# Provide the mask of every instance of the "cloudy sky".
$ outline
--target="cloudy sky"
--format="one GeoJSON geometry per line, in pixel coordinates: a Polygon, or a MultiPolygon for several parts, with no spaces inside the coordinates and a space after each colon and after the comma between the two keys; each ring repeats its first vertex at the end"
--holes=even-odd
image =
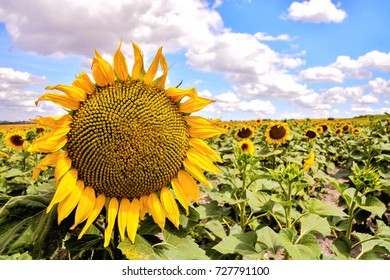
{"type": "Polygon", "coordinates": [[[353,0],[271,0],[142,0],[89,0],[36,0],[32,1],[14,0],[0,0],[0,120],[26,120],[39,116],[64,114],[63,110],[49,102],[41,102],[37,108],[33,102],[45,91],[47,85],[70,84],[77,74],[83,71],[89,73],[95,47],[110,62],[121,38],[123,42],[122,50],[132,66],[131,40],[135,42],[143,49],[147,66],[158,48],[162,46],[170,68],[168,84],[175,86],[183,80],[182,87],[196,87],[199,94],[217,100],[200,113],[206,117],[233,120],[263,118],[282,119],[286,118],[349,117],[360,115],[390,112],[390,0],[357,1],[353,0]]]}

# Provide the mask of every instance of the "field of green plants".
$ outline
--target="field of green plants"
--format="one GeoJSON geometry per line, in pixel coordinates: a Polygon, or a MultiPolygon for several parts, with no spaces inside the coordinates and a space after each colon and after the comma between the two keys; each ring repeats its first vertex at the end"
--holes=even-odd
{"type": "MultiPolygon", "coordinates": [[[[55,190],[54,167],[49,167],[36,179],[32,179],[32,169],[44,158],[43,154],[29,154],[26,149],[32,141],[45,132],[41,128],[33,126],[0,126],[0,259],[176,259],[249,260],[292,259],[296,260],[355,259],[390,259],[390,117],[385,115],[379,118],[369,117],[361,119],[337,120],[293,120],[274,122],[261,120],[229,122],[215,120],[216,125],[228,129],[228,133],[216,138],[208,139],[208,144],[222,157],[223,163],[215,163],[223,172],[216,175],[205,174],[212,185],[212,189],[200,184],[201,198],[190,206],[188,213],[182,207],[179,229],[168,221],[163,232],[148,214],[140,224],[134,245],[128,239],[121,241],[117,238],[107,247],[103,246],[104,239],[105,215],[104,211],[81,239],[77,238],[82,226],[71,230],[74,212],[58,225],[56,206],[51,212],[45,213],[55,190]]],[[[114,236],[119,236],[115,226],[114,236]]]]}

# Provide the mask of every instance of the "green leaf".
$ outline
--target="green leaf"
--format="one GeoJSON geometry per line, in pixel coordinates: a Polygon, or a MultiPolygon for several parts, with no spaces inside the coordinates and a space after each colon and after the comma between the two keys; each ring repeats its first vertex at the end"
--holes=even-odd
{"type": "Polygon", "coordinates": [[[270,227],[266,226],[256,231],[257,237],[258,237],[257,241],[260,245],[261,247],[270,251],[274,254],[279,250],[280,246],[279,242],[278,241],[278,234],[273,230],[270,227]]]}
{"type": "Polygon", "coordinates": [[[253,192],[249,190],[246,190],[246,196],[248,200],[248,203],[253,212],[257,212],[261,210],[264,206],[270,199],[270,195],[264,192],[258,191],[260,192],[253,192]]]}
{"type": "Polygon", "coordinates": [[[135,242],[133,245],[130,240],[126,239],[125,241],[119,243],[118,247],[126,257],[127,259],[132,260],[154,260],[156,259],[156,255],[154,251],[152,246],[142,237],[140,235],[136,235],[135,242]]]}
{"type": "Polygon", "coordinates": [[[214,235],[222,239],[226,237],[226,234],[223,226],[220,221],[216,220],[210,220],[205,224],[206,228],[210,230],[214,235]]]}
{"type": "Polygon", "coordinates": [[[314,260],[319,258],[321,254],[321,248],[317,240],[313,235],[309,234],[303,235],[298,244],[293,243],[294,235],[293,230],[285,228],[280,231],[278,240],[285,249],[293,259],[298,260],[314,260]]]}
{"type": "Polygon", "coordinates": [[[205,218],[214,219],[218,219],[223,215],[223,211],[222,207],[219,206],[217,201],[212,201],[206,204],[200,205],[197,208],[196,206],[196,210],[199,214],[200,219],[207,219],[205,218]]]}
{"type": "Polygon", "coordinates": [[[341,210],[335,206],[322,201],[317,199],[311,199],[309,205],[308,212],[319,215],[320,216],[332,216],[343,217],[347,217],[348,215],[341,210]]]}
{"type": "Polygon", "coordinates": [[[377,197],[373,196],[368,196],[364,202],[363,205],[359,205],[360,207],[361,208],[372,213],[373,214],[379,217],[381,217],[386,210],[386,207],[377,197]]]}
{"type": "Polygon", "coordinates": [[[205,251],[201,249],[197,243],[189,236],[185,233],[178,232],[180,231],[170,232],[164,230],[163,232],[164,242],[160,244],[162,245],[162,253],[166,258],[176,260],[206,260],[209,258],[205,255],[205,251]]]}
{"type": "Polygon", "coordinates": [[[219,243],[213,247],[213,249],[223,254],[236,254],[234,253],[240,254],[244,256],[255,256],[259,257],[258,253],[256,249],[257,235],[255,232],[247,232],[243,234],[238,234],[234,236],[229,236],[225,238],[219,243]]]}
{"type": "Polygon", "coordinates": [[[62,240],[68,226],[65,222],[58,226],[57,221],[57,214],[56,207],[46,215],[46,208],[51,199],[52,194],[48,194],[39,196],[20,196],[11,198],[3,207],[0,211],[0,254],[13,254],[28,251],[34,259],[39,259],[50,258],[58,248],[62,246],[62,240]]]}
{"type": "Polygon", "coordinates": [[[317,215],[313,214],[309,214],[309,215],[302,217],[300,221],[301,225],[301,235],[303,235],[311,233],[318,233],[324,236],[330,235],[330,226],[326,218],[323,218],[317,215]]]}
{"type": "Polygon", "coordinates": [[[350,259],[350,254],[352,247],[352,242],[348,239],[346,237],[342,236],[333,241],[332,246],[332,251],[337,255],[338,259],[350,259]]]}

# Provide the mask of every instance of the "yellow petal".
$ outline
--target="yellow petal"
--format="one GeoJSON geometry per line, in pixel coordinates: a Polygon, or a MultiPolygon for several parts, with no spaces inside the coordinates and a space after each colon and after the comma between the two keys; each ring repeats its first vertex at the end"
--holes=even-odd
{"type": "Polygon", "coordinates": [[[56,182],[58,182],[65,173],[70,169],[72,162],[70,158],[68,157],[62,157],[58,159],[54,172],[56,182]]]}
{"type": "Polygon", "coordinates": [[[96,49],[95,52],[95,57],[93,58],[92,67],[92,73],[95,81],[98,85],[102,87],[108,85],[108,84],[112,85],[115,81],[115,78],[114,71],[109,63],[101,57],[101,56],[96,49]]]}
{"type": "Polygon", "coordinates": [[[215,100],[211,100],[206,98],[200,97],[199,96],[188,100],[181,104],[179,108],[179,112],[186,113],[192,113],[200,110],[207,106],[209,104],[215,102],[215,100]]]}
{"type": "Polygon", "coordinates": [[[80,180],[76,182],[76,186],[66,199],[60,202],[58,206],[58,223],[59,225],[62,221],[64,219],[72,212],[77,205],[81,198],[84,190],[84,182],[80,180]]]}
{"type": "Polygon", "coordinates": [[[43,142],[34,145],[34,146],[31,145],[28,149],[29,152],[32,153],[39,152],[44,153],[48,153],[55,152],[62,148],[67,142],[67,137],[65,136],[55,141],[49,141],[42,143],[43,142]]]}
{"type": "Polygon", "coordinates": [[[63,201],[76,187],[77,175],[77,171],[76,169],[72,169],[65,174],[61,180],[51,201],[48,207],[46,212],[48,213],[56,203],[63,201]]]}
{"type": "Polygon", "coordinates": [[[192,199],[197,203],[198,203],[200,194],[200,192],[199,188],[194,180],[187,172],[183,170],[179,170],[178,175],[178,180],[181,186],[185,186],[183,189],[183,191],[188,198],[192,199]]]}
{"type": "Polygon", "coordinates": [[[222,160],[219,155],[204,142],[200,139],[196,138],[190,138],[188,143],[198,151],[216,161],[222,163],[222,160]]]}
{"type": "Polygon", "coordinates": [[[170,97],[171,97],[174,102],[180,102],[182,98],[186,97],[187,96],[193,98],[196,94],[196,90],[195,88],[191,88],[181,89],[174,87],[169,87],[165,92],[166,95],[170,97]]]}
{"type": "Polygon", "coordinates": [[[160,202],[160,201],[157,196],[153,191],[149,196],[147,202],[148,204],[148,208],[156,224],[158,224],[161,229],[164,229],[165,223],[165,216],[164,211],[160,202]]]}
{"type": "Polygon", "coordinates": [[[203,126],[211,126],[214,124],[211,121],[203,117],[197,116],[187,116],[183,118],[191,127],[200,125],[203,126]]]}
{"type": "Polygon", "coordinates": [[[195,165],[192,163],[186,158],[183,160],[183,164],[185,168],[192,176],[205,185],[212,189],[212,185],[210,183],[204,175],[201,169],[196,165],[195,165]]]}
{"type": "Polygon", "coordinates": [[[167,76],[168,72],[168,66],[165,57],[162,55],[161,54],[160,61],[160,65],[163,71],[163,74],[160,78],[159,76],[159,81],[157,85],[157,88],[160,89],[164,89],[167,76]]]}
{"type": "Polygon", "coordinates": [[[133,199],[130,206],[128,210],[127,221],[127,232],[128,236],[132,243],[134,243],[136,234],[138,228],[139,220],[140,207],[141,203],[140,202],[137,198],[133,198],[133,199]]]}
{"type": "Polygon", "coordinates": [[[122,198],[120,203],[118,217],[118,226],[121,239],[123,242],[125,239],[125,230],[127,226],[127,220],[129,211],[130,203],[129,199],[125,198],[122,198]]]}
{"type": "Polygon", "coordinates": [[[60,94],[52,93],[47,93],[39,97],[35,102],[36,106],[41,101],[47,100],[45,101],[50,101],[59,105],[65,108],[72,110],[77,110],[80,106],[80,102],[77,101],[72,98],[68,97],[70,96],[60,94]]]}
{"type": "Polygon", "coordinates": [[[67,152],[61,151],[47,155],[33,170],[33,174],[32,177],[33,179],[37,178],[41,170],[47,167],[48,166],[52,166],[56,164],[56,163],[59,159],[60,158],[67,156],[67,152]]]}
{"type": "Polygon", "coordinates": [[[84,72],[83,72],[79,74],[79,75],[72,83],[72,85],[81,89],[86,93],[89,94],[93,94],[94,92],[94,85],[87,74],[84,72]]]}
{"type": "Polygon", "coordinates": [[[49,90],[59,90],[61,91],[71,98],[77,101],[85,101],[87,96],[86,97],[86,93],[81,89],[77,87],[58,84],[60,85],[52,86],[48,86],[44,89],[49,90]]]}
{"type": "Polygon", "coordinates": [[[158,69],[158,67],[161,55],[162,55],[162,47],[160,47],[157,52],[155,57],[152,62],[143,80],[144,82],[144,84],[149,85],[151,84],[155,76],[158,69]]]}
{"type": "Polygon", "coordinates": [[[114,197],[113,196],[110,200],[108,207],[107,216],[107,224],[104,235],[104,247],[106,247],[108,246],[110,242],[113,229],[115,224],[115,220],[118,212],[118,200],[114,197]]]}
{"type": "Polygon", "coordinates": [[[133,80],[137,80],[143,76],[145,71],[144,69],[143,62],[143,55],[141,50],[139,46],[133,42],[132,42],[134,53],[134,63],[132,71],[132,78],[133,80]]]}
{"type": "Polygon", "coordinates": [[[96,219],[99,215],[104,205],[106,199],[104,195],[105,194],[101,194],[96,198],[94,206],[88,217],[87,221],[79,235],[78,238],[79,240],[84,235],[87,230],[96,219]]]}
{"type": "Polygon", "coordinates": [[[72,121],[72,117],[68,114],[67,114],[60,117],[43,117],[32,119],[30,120],[33,122],[38,126],[58,127],[63,126],[69,126],[72,121]]]}
{"type": "Polygon", "coordinates": [[[180,215],[178,207],[174,197],[170,190],[165,187],[164,186],[161,190],[160,194],[160,198],[162,206],[169,220],[174,224],[176,228],[179,228],[179,219],[180,215]]]}
{"type": "Polygon", "coordinates": [[[184,188],[180,183],[177,178],[175,178],[171,180],[171,184],[172,188],[173,189],[176,196],[176,197],[180,203],[185,209],[186,211],[187,216],[189,212],[188,210],[188,206],[190,202],[190,198],[185,194],[184,189],[184,188]]]}
{"type": "Polygon", "coordinates": [[[145,215],[149,212],[148,207],[148,202],[147,204],[148,196],[145,195],[140,197],[140,219],[141,221],[144,220],[145,215]]]}
{"type": "Polygon", "coordinates": [[[120,50],[122,44],[122,40],[121,40],[117,50],[114,55],[114,59],[113,57],[114,63],[114,68],[115,72],[121,81],[126,81],[128,78],[128,69],[126,60],[124,56],[120,50]]]}
{"type": "Polygon", "coordinates": [[[223,172],[219,169],[213,164],[211,160],[210,160],[205,156],[199,153],[196,150],[192,149],[191,149],[186,152],[188,160],[190,161],[195,165],[199,166],[203,170],[215,173],[220,173],[223,172]]]}
{"type": "Polygon", "coordinates": [[[75,215],[75,221],[74,225],[69,229],[73,230],[77,225],[81,223],[89,217],[93,209],[96,202],[95,192],[93,188],[88,186],[84,189],[84,190],[81,198],[78,204],[75,215]]]}
{"type": "Polygon", "coordinates": [[[190,127],[188,130],[188,132],[191,137],[198,138],[209,138],[218,136],[227,132],[226,130],[218,127],[212,126],[202,126],[198,125],[194,127],[190,127]]]}

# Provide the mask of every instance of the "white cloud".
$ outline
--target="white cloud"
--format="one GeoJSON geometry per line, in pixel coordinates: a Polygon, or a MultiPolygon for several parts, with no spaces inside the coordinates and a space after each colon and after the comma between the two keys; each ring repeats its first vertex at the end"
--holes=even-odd
{"type": "Polygon", "coordinates": [[[36,107],[34,102],[38,97],[42,95],[42,92],[37,92],[29,89],[29,87],[35,86],[47,82],[47,78],[43,76],[37,76],[27,72],[18,71],[11,68],[0,68],[0,120],[18,120],[20,121],[29,119],[32,116],[36,116],[47,113],[58,115],[65,112],[57,106],[51,103],[45,102],[36,107]]]}
{"type": "Polygon", "coordinates": [[[297,37],[292,37],[288,34],[281,34],[277,36],[268,35],[266,32],[258,32],[254,34],[255,38],[256,38],[260,41],[291,41],[295,39],[297,37]]]}
{"type": "Polygon", "coordinates": [[[387,80],[387,81],[382,78],[378,77],[379,78],[375,78],[375,79],[368,82],[368,87],[370,87],[374,93],[378,93],[381,94],[383,93],[388,96],[390,93],[390,80],[387,80]]]}
{"type": "Polygon", "coordinates": [[[330,23],[328,22],[342,23],[347,16],[346,12],[335,5],[329,0],[308,0],[310,1],[298,2],[293,2],[288,9],[288,13],[287,18],[296,21],[300,21],[316,23],[325,22],[330,23]]]}
{"type": "Polygon", "coordinates": [[[385,71],[386,72],[390,72],[390,52],[388,53],[387,54],[376,50],[372,50],[374,51],[369,52],[364,55],[359,57],[357,60],[360,63],[365,67],[377,70],[385,71]]]}
{"type": "Polygon", "coordinates": [[[268,114],[274,114],[276,110],[276,109],[272,104],[270,101],[264,101],[256,99],[248,101],[243,101],[239,103],[239,109],[245,112],[251,112],[263,115],[268,114]]]}
{"type": "Polygon", "coordinates": [[[336,62],[330,65],[341,70],[352,70],[359,69],[362,65],[361,63],[353,59],[352,59],[348,56],[339,56],[336,58],[336,62]]]}
{"type": "Polygon", "coordinates": [[[326,90],[326,91],[322,93],[322,96],[325,101],[330,104],[341,104],[345,103],[349,99],[353,100],[357,100],[361,98],[363,94],[364,91],[362,87],[358,86],[353,86],[355,87],[333,87],[326,90]]]}
{"type": "Polygon", "coordinates": [[[163,44],[165,52],[172,52],[184,49],[196,44],[200,44],[212,37],[214,33],[220,32],[223,27],[222,19],[216,11],[209,8],[205,2],[196,0],[181,1],[169,0],[160,1],[154,0],[119,0],[115,1],[97,0],[92,2],[85,0],[60,0],[54,1],[38,0],[31,3],[18,0],[3,2],[0,8],[0,21],[5,23],[8,32],[12,38],[14,46],[26,51],[30,51],[44,55],[61,55],[76,54],[91,56],[94,46],[103,53],[112,53],[116,48],[119,42],[119,38],[123,38],[123,48],[131,54],[130,39],[142,46],[145,53],[155,52],[159,46],[163,44]]]}
{"type": "Polygon", "coordinates": [[[357,100],[358,103],[363,104],[370,104],[379,103],[379,99],[376,97],[372,95],[368,94],[367,95],[363,95],[360,99],[357,100]]]}
{"type": "Polygon", "coordinates": [[[239,102],[239,98],[233,93],[231,92],[227,92],[229,93],[223,93],[219,95],[216,96],[215,99],[220,102],[229,103],[237,103],[239,102]]]}
{"type": "Polygon", "coordinates": [[[306,81],[315,82],[334,82],[341,83],[344,81],[345,75],[340,69],[331,66],[321,67],[323,66],[319,66],[317,67],[313,67],[305,69],[300,72],[301,77],[306,81]]]}

